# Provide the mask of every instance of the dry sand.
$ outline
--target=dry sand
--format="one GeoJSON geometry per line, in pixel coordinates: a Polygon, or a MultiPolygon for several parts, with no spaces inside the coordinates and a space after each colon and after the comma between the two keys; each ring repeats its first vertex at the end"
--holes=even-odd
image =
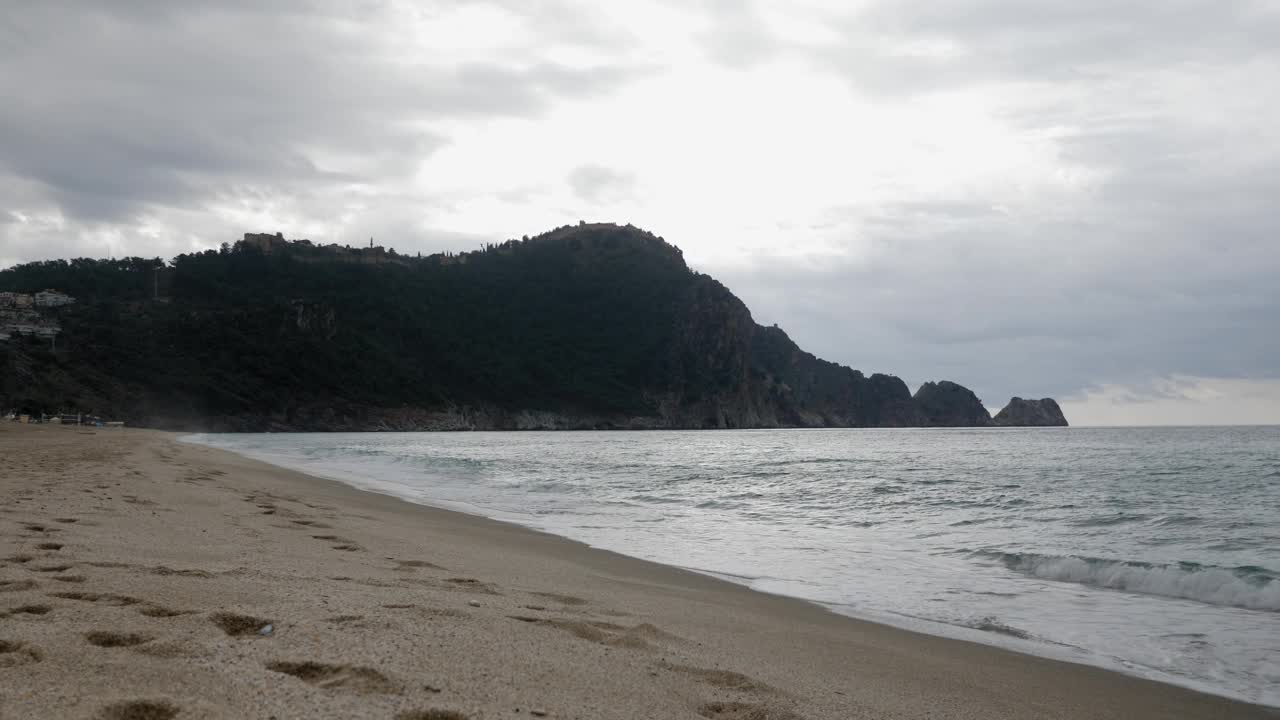
{"type": "Polygon", "coordinates": [[[364,718],[454,720],[458,718],[710,718],[724,720],[786,720],[830,718],[1277,718],[1278,712],[1100,670],[1031,657],[976,644],[921,635],[834,615],[820,608],[493,521],[405,503],[210,449],[177,443],[172,435],[150,431],[18,426],[0,423],[0,718],[151,720],[166,718],[364,718]]]}

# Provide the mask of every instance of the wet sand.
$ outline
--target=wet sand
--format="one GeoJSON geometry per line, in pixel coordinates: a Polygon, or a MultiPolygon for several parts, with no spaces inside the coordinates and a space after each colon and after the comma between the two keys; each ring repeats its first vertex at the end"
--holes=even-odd
{"type": "Polygon", "coordinates": [[[1109,672],[845,618],[811,605],[486,519],[415,505],[206,448],[178,443],[175,435],[141,430],[99,430],[0,423],[0,717],[146,720],[177,718],[380,718],[410,720],[505,718],[710,718],[714,720],[805,720],[860,718],[1280,718],[1280,712],[1109,672]]]}

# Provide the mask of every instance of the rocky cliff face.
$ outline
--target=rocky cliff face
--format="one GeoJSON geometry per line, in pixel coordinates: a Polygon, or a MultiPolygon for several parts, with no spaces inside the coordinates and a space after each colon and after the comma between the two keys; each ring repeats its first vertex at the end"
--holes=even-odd
{"type": "Polygon", "coordinates": [[[916,413],[907,385],[897,377],[880,374],[865,376],[862,372],[820,359],[802,350],[780,328],[755,326],[750,354],[754,371],[752,379],[757,394],[773,408],[780,425],[800,427],[904,427],[916,424],[916,413]]]}
{"type": "Polygon", "coordinates": [[[914,395],[914,402],[919,414],[919,425],[929,427],[981,427],[993,425],[991,416],[976,395],[966,387],[950,381],[926,382],[914,395]]]}
{"type": "Polygon", "coordinates": [[[1051,398],[1045,398],[1037,400],[1015,397],[994,417],[994,423],[999,426],[1054,427],[1068,427],[1068,422],[1056,401],[1051,398]]]}
{"type": "Polygon", "coordinates": [[[57,355],[32,342],[0,346],[0,409],[84,411],[155,427],[222,430],[355,430],[985,426],[992,421],[972,391],[952,382],[927,383],[913,398],[901,378],[864,373],[805,353],[780,328],[759,326],[744,303],[718,281],[688,269],[680,250],[654,235],[629,226],[598,224],[567,227],[472,253],[413,258],[378,249],[349,249],[287,241],[278,235],[248,237],[234,248],[178,257],[169,268],[158,260],[47,262],[0,271],[0,290],[53,287],[74,289],[85,301],[67,311],[57,355]],[[395,258],[396,262],[347,262],[352,255],[395,258]],[[167,282],[164,297],[153,298],[161,270],[167,282]]]}

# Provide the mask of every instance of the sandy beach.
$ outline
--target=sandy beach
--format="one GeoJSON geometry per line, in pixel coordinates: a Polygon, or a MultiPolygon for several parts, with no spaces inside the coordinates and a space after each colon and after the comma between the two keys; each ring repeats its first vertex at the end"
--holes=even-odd
{"type": "Polygon", "coordinates": [[[641,561],[507,524],[413,504],[278,468],[151,431],[15,425],[0,423],[0,718],[101,718],[113,720],[181,718],[372,718],[434,720],[497,718],[710,718],[714,720],[806,720],[860,718],[1277,718],[1277,711],[1114,673],[849,619],[804,602],[762,594],[702,575],[641,561]]]}

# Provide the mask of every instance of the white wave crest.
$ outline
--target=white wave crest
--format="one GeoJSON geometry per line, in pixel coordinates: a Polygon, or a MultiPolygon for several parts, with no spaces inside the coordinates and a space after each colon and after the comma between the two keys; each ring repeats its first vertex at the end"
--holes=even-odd
{"type": "Polygon", "coordinates": [[[1280,582],[1261,569],[1241,568],[1233,569],[1210,566],[1153,565],[1082,557],[999,553],[1000,557],[1010,569],[1047,580],[1075,583],[1136,593],[1192,600],[1209,604],[1275,612],[1280,611],[1280,582]]]}

